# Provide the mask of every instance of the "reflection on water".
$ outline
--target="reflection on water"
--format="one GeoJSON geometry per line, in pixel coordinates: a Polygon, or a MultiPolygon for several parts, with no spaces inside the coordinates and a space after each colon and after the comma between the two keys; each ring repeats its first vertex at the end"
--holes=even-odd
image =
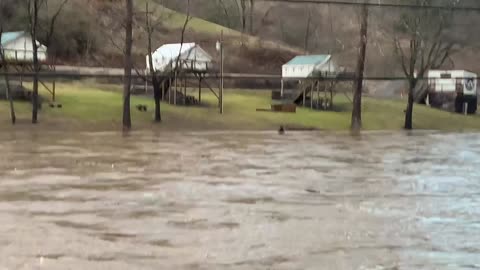
{"type": "Polygon", "coordinates": [[[352,269],[480,269],[480,139],[480,135],[420,133],[414,135],[382,133],[364,135],[360,138],[320,133],[292,133],[282,136],[272,133],[147,133],[134,133],[127,137],[114,133],[50,133],[41,135],[6,133],[0,135],[0,269],[352,269]]]}

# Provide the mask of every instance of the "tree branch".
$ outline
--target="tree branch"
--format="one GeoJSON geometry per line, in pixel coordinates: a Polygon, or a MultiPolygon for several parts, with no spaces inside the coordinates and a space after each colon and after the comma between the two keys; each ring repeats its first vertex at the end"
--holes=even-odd
{"type": "Polygon", "coordinates": [[[54,33],[56,20],[66,4],[67,4],[69,0],[63,0],[63,1],[57,10],[52,17],[52,18],[49,25],[49,30],[47,33],[46,44],[44,44],[48,47],[50,45],[51,39],[54,33]]]}

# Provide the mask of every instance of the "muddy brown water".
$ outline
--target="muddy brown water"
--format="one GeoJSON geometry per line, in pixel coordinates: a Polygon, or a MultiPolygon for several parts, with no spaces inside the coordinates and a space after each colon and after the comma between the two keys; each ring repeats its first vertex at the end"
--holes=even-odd
{"type": "Polygon", "coordinates": [[[411,134],[397,133],[371,133],[355,138],[343,134],[309,133],[288,133],[284,137],[274,133],[157,133],[141,132],[125,136],[115,133],[46,133],[0,132],[0,269],[380,269],[480,269],[480,135],[424,132],[411,134]]]}

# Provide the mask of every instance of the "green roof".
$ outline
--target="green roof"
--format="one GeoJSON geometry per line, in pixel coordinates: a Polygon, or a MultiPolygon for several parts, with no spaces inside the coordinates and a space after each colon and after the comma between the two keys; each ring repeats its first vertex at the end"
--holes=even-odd
{"type": "Polygon", "coordinates": [[[286,64],[287,65],[316,65],[320,64],[324,62],[330,58],[330,55],[304,55],[300,56],[297,56],[295,57],[286,64]]]}
{"type": "Polygon", "coordinates": [[[10,42],[15,40],[21,36],[25,34],[25,32],[6,32],[2,34],[1,39],[1,45],[4,45],[10,42]]]}

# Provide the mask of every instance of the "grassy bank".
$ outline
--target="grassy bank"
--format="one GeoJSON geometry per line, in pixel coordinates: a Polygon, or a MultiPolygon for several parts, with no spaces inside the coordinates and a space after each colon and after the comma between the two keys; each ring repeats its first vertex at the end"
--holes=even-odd
{"type": "MultiPolygon", "coordinates": [[[[155,125],[152,121],[153,102],[150,98],[142,97],[132,97],[132,121],[135,129],[147,129],[156,128],[174,130],[264,130],[276,129],[281,125],[329,130],[344,130],[349,129],[351,105],[350,101],[343,95],[338,95],[334,100],[337,112],[321,112],[300,108],[295,114],[285,113],[257,112],[256,108],[270,108],[270,91],[229,90],[225,92],[225,114],[221,116],[215,106],[216,100],[209,90],[204,90],[202,97],[203,107],[185,107],[169,105],[162,103],[162,112],[163,122],[159,125],[155,125]],[[134,106],[139,104],[144,104],[148,106],[149,112],[139,112],[134,106]]],[[[50,108],[46,103],[42,108],[39,125],[59,129],[70,128],[74,129],[101,130],[119,129],[121,125],[121,87],[90,84],[86,83],[69,83],[57,85],[57,101],[62,104],[63,108],[50,108]]],[[[400,130],[403,124],[405,101],[394,101],[365,98],[363,112],[364,126],[365,130],[400,130]]],[[[437,110],[418,105],[415,109],[414,124],[416,129],[429,129],[455,131],[474,130],[480,130],[480,118],[473,116],[463,116],[437,110]]],[[[19,102],[15,102],[17,114],[21,126],[28,126],[31,110],[30,104],[19,102]]],[[[0,101],[0,122],[2,129],[9,126],[8,104],[4,101],[0,101]]]]}

